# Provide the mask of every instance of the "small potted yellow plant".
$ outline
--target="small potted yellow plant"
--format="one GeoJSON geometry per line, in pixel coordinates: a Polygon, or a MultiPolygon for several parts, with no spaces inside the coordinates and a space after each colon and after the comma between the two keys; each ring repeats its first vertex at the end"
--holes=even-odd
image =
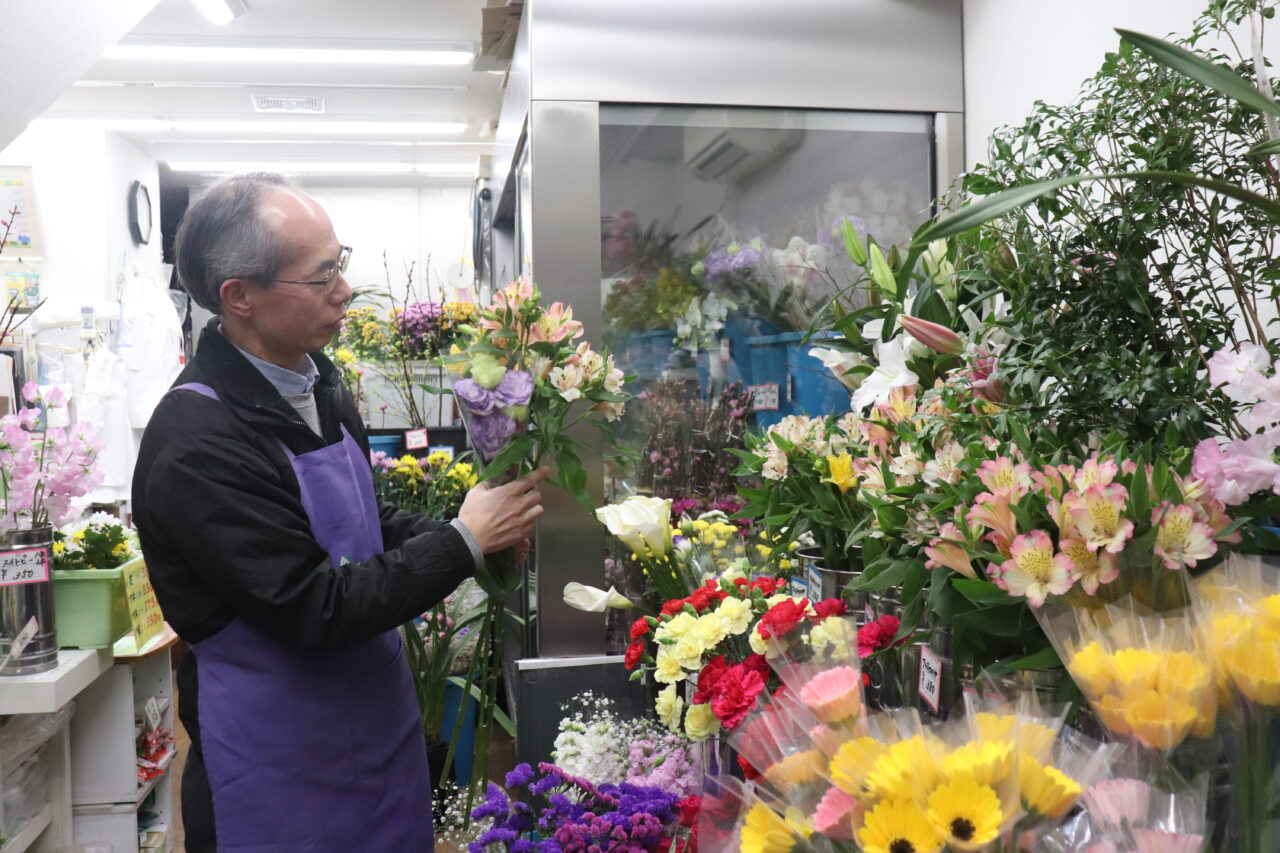
{"type": "Polygon", "coordinates": [[[63,647],[92,648],[110,647],[119,638],[129,632],[131,626],[126,596],[124,576],[127,565],[143,559],[132,532],[118,519],[106,513],[94,513],[85,520],[65,526],[54,533],[53,558],[54,605],[59,645],[63,647]]]}

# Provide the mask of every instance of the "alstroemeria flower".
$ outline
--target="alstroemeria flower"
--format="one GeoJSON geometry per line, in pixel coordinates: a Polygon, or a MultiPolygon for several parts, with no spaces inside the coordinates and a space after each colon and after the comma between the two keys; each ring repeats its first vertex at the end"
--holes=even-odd
{"type": "Polygon", "coordinates": [[[949,522],[943,524],[940,529],[940,537],[932,539],[924,551],[928,558],[924,566],[930,570],[941,567],[949,568],[971,579],[976,579],[976,573],[972,566],[969,551],[956,542],[963,541],[962,534],[955,524],[949,522]]]}
{"type": "Polygon", "coordinates": [[[1115,461],[1109,459],[1099,462],[1099,457],[1095,455],[1085,462],[1076,473],[1073,482],[1075,489],[1082,492],[1095,485],[1107,486],[1111,484],[1119,471],[1119,467],[1115,461]]]}
{"type": "Polygon", "coordinates": [[[1152,524],[1157,527],[1156,543],[1153,549],[1155,555],[1161,558],[1166,568],[1173,570],[1196,566],[1198,560],[1206,559],[1216,553],[1217,545],[1213,540],[1213,530],[1208,524],[1196,520],[1194,508],[1187,505],[1172,506],[1168,501],[1152,509],[1152,524]]]}
{"type": "Polygon", "coordinates": [[[1099,586],[1115,581],[1119,575],[1117,556],[1104,550],[1091,550],[1081,539],[1067,538],[1060,541],[1060,550],[1073,560],[1083,590],[1090,595],[1096,595],[1099,586]]]}
{"type": "Polygon", "coordinates": [[[936,486],[942,483],[958,484],[963,477],[963,472],[959,467],[959,463],[966,457],[964,447],[955,441],[949,441],[938,450],[934,458],[925,464],[922,476],[925,482],[931,485],[936,486]]]}
{"type": "Polygon", "coordinates": [[[1001,568],[1001,576],[1006,589],[1011,595],[1025,596],[1033,607],[1042,606],[1048,594],[1062,595],[1069,591],[1076,578],[1076,569],[1070,557],[1062,553],[1056,553],[1051,539],[1045,531],[1034,530],[1028,534],[1016,537],[1011,544],[1011,559],[1005,562],[1001,568]]]}
{"type": "Polygon", "coordinates": [[[978,497],[966,516],[968,522],[980,524],[996,532],[1008,541],[1012,541],[1017,534],[1017,523],[1010,507],[1010,501],[1007,495],[997,495],[985,494],[978,497]]]}
{"type": "Polygon", "coordinates": [[[1122,516],[1128,494],[1127,490],[1123,485],[1114,483],[1106,486],[1092,485],[1081,494],[1068,495],[1069,511],[1081,535],[1088,546],[1095,549],[1102,548],[1112,553],[1118,553],[1123,550],[1127,541],[1133,536],[1134,523],[1122,516]]]}
{"type": "Polygon", "coordinates": [[[857,479],[853,467],[853,461],[851,455],[847,452],[834,455],[825,456],[829,472],[828,476],[822,478],[822,482],[827,482],[837,486],[842,494],[847,494],[848,490],[857,485],[857,479]]]}
{"type": "Polygon", "coordinates": [[[1015,464],[1007,457],[1002,456],[992,460],[984,461],[978,471],[978,476],[985,486],[995,495],[1006,495],[1012,500],[1016,500],[1026,494],[1032,486],[1031,467],[1024,463],[1015,464]]]}
{"type": "Polygon", "coordinates": [[[567,364],[554,367],[548,376],[548,382],[560,395],[565,401],[571,402],[582,397],[582,387],[587,379],[580,364],[567,364]]]}
{"type": "Polygon", "coordinates": [[[529,342],[559,342],[563,340],[576,338],[582,335],[583,331],[581,323],[572,319],[572,308],[564,305],[558,301],[550,305],[538,319],[530,330],[529,342]]]}

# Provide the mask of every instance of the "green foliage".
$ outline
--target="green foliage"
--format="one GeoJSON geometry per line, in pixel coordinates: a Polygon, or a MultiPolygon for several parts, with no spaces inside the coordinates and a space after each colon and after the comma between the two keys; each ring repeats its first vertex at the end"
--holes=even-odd
{"type": "MultiPolygon", "coordinates": [[[[1255,194],[1274,205],[1280,186],[1270,161],[1249,156],[1250,148],[1268,137],[1262,116],[1248,106],[1170,68],[1125,41],[1107,59],[1072,106],[1039,105],[1021,126],[999,129],[991,139],[989,162],[964,177],[963,189],[978,197],[1013,189],[1005,214],[960,241],[966,275],[997,285],[1010,301],[1005,325],[1012,342],[999,360],[1010,403],[1036,422],[1054,422],[1076,431],[1112,427],[1136,441],[1160,440],[1171,427],[1183,443],[1235,428],[1230,402],[1207,387],[1203,363],[1215,349],[1245,341],[1267,343],[1270,333],[1264,318],[1279,298],[1280,260],[1274,252],[1277,216],[1251,204],[1236,204],[1221,192],[1226,185],[1255,194]],[[1119,173],[1182,173],[1192,181],[1171,180],[1168,174],[1145,180],[1122,179],[1119,173]],[[1044,192],[1022,185],[1055,180],[1044,192]]],[[[1186,48],[1240,20],[1256,3],[1215,3],[1180,46],[1186,48]]],[[[1249,79],[1252,63],[1200,50],[1210,65],[1227,66],[1249,79]]]]}

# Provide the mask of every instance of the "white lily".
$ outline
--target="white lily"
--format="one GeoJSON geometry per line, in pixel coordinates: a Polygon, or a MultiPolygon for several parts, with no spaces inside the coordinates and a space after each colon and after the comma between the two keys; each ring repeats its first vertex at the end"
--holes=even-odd
{"type": "Polygon", "coordinates": [[[891,390],[896,387],[904,387],[917,384],[920,378],[907,367],[912,340],[909,336],[901,335],[885,343],[880,344],[878,354],[879,364],[863,381],[851,397],[851,410],[858,412],[865,411],[871,406],[887,400],[891,390]]]}

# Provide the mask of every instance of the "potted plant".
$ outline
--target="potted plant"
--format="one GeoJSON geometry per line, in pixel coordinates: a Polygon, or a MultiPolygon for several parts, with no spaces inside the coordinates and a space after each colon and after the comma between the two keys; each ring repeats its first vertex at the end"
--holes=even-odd
{"type": "MultiPolygon", "coordinates": [[[[0,571],[6,574],[0,596],[0,675],[16,675],[45,671],[58,665],[50,565],[53,548],[53,527],[63,525],[80,513],[71,502],[87,494],[102,476],[95,464],[99,445],[89,424],[46,428],[42,434],[35,431],[42,418],[42,409],[28,406],[17,413],[0,417],[0,518],[0,571]]],[[[26,383],[21,392],[28,403],[41,402],[46,414],[66,406],[65,394],[56,387],[40,392],[35,382],[26,383]]]]}
{"type": "Polygon", "coordinates": [[[130,631],[131,627],[124,577],[129,565],[143,560],[133,534],[115,517],[105,513],[95,513],[86,520],[68,525],[54,533],[53,552],[53,576],[54,609],[58,626],[58,642],[61,647],[90,648],[105,648],[130,631]]]}

